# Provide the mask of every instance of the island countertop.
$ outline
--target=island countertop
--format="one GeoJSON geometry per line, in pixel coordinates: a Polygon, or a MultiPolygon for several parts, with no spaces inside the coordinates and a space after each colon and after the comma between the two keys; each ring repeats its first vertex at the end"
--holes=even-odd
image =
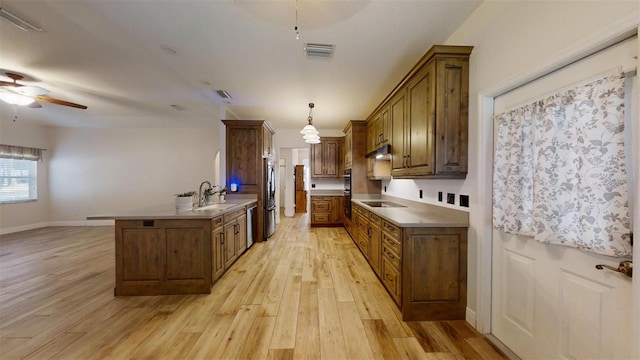
{"type": "Polygon", "coordinates": [[[161,205],[156,207],[144,208],[110,214],[96,215],[88,216],[86,220],[132,220],[136,219],[143,220],[180,219],[184,220],[193,219],[210,219],[232,212],[239,210],[245,206],[249,206],[257,204],[256,198],[243,198],[231,199],[227,198],[226,202],[218,205],[223,205],[216,208],[209,208],[205,205],[201,211],[197,209],[176,211],[174,204],[161,205]]]}
{"type": "Polygon", "coordinates": [[[373,213],[401,227],[469,227],[469,217],[467,212],[449,208],[397,198],[386,196],[380,198],[358,198],[352,199],[352,203],[356,204],[373,213]],[[366,204],[367,201],[377,201],[390,202],[404,205],[404,207],[373,207],[366,204]]]}

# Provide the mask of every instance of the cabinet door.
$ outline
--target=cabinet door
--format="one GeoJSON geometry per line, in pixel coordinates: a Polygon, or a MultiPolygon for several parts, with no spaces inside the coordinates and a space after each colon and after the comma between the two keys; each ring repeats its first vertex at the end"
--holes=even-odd
{"type": "Polygon", "coordinates": [[[367,142],[366,152],[370,152],[375,150],[376,148],[376,141],[377,137],[376,128],[376,119],[380,117],[379,116],[378,114],[371,119],[367,122],[367,142]]]}
{"type": "MultiPolygon", "coordinates": [[[[227,127],[227,181],[233,180],[242,185],[239,190],[242,192],[247,191],[257,193],[258,189],[262,187],[261,171],[262,163],[257,155],[263,152],[259,150],[260,139],[263,128],[227,127]]],[[[231,183],[227,183],[228,188],[231,183]]]]}
{"type": "Polygon", "coordinates": [[[224,225],[225,257],[224,256],[225,264],[225,269],[227,269],[234,263],[237,258],[237,255],[235,242],[236,228],[236,224],[235,220],[228,223],[224,225]]]}
{"type": "Polygon", "coordinates": [[[408,105],[409,144],[408,163],[412,169],[410,174],[417,175],[424,175],[433,174],[434,142],[435,112],[435,100],[434,96],[435,78],[435,61],[427,64],[412,78],[407,87],[408,105]]]}
{"type": "Polygon", "coordinates": [[[350,127],[345,134],[344,158],[344,168],[347,169],[351,169],[352,165],[352,141],[353,131],[351,127],[350,127]]]}
{"type": "Polygon", "coordinates": [[[334,196],[336,197],[332,197],[332,203],[331,208],[332,220],[331,220],[333,224],[341,224],[343,223],[342,218],[343,218],[344,202],[344,197],[340,196],[334,196]]]}
{"type": "Polygon", "coordinates": [[[392,170],[401,170],[406,167],[405,148],[405,141],[406,133],[405,129],[406,123],[406,89],[402,89],[390,100],[391,132],[392,170]]]}
{"type": "Polygon", "coordinates": [[[378,132],[380,137],[379,146],[383,146],[388,144],[390,139],[391,131],[391,112],[390,105],[383,107],[381,116],[379,122],[379,127],[378,132]]]}
{"type": "Polygon", "coordinates": [[[322,142],[318,144],[312,144],[310,147],[311,172],[311,177],[324,177],[323,151],[323,144],[322,142]]]}
{"type": "Polygon", "coordinates": [[[166,256],[166,280],[191,280],[208,278],[207,274],[210,268],[210,264],[207,259],[211,259],[210,248],[205,249],[205,237],[210,234],[204,234],[202,228],[166,228],[166,245],[167,249],[166,256]]]}
{"type": "Polygon", "coordinates": [[[220,226],[212,231],[212,237],[211,241],[213,262],[212,260],[212,282],[214,282],[221,277],[225,270],[225,246],[224,231],[224,227],[220,226]]]}
{"type": "Polygon", "coordinates": [[[263,157],[269,157],[273,152],[272,145],[273,147],[272,140],[272,133],[267,128],[263,128],[263,157]]]}
{"type": "Polygon", "coordinates": [[[437,175],[458,174],[462,177],[466,175],[468,163],[468,156],[467,152],[468,140],[468,60],[443,59],[437,61],[437,75],[436,121],[436,138],[435,171],[437,175]]]}
{"type": "Polygon", "coordinates": [[[467,228],[410,228],[405,230],[402,248],[402,298],[403,320],[445,320],[464,319],[466,307],[467,241],[467,228]]]}
{"type": "Polygon", "coordinates": [[[245,215],[239,217],[236,221],[236,234],[235,241],[237,257],[241,255],[246,251],[247,245],[247,219],[245,215]]]}
{"type": "Polygon", "coordinates": [[[148,282],[151,284],[157,284],[164,280],[166,252],[166,244],[164,240],[164,229],[152,228],[147,229],[143,228],[123,228],[118,230],[117,242],[118,262],[116,265],[120,270],[121,274],[117,278],[118,281],[127,282],[148,282]]]}
{"type": "Polygon", "coordinates": [[[342,174],[339,173],[340,168],[341,158],[340,145],[340,141],[336,140],[328,140],[323,142],[323,152],[324,154],[323,159],[325,171],[325,177],[337,177],[342,174]]]}
{"type": "Polygon", "coordinates": [[[370,226],[369,247],[369,261],[371,266],[376,274],[380,275],[381,271],[381,256],[382,252],[381,237],[381,229],[376,226],[370,226]]]}

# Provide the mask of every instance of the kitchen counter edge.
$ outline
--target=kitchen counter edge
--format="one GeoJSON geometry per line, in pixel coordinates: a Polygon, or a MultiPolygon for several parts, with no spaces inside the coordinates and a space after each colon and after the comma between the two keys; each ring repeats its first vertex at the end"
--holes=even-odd
{"type": "Polygon", "coordinates": [[[374,200],[369,198],[356,199],[352,199],[352,203],[356,204],[382,218],[400,227],[469,227],[469,215],[467,212],[425,203],[420,203],[403,199],[387,197],[383,199],[374,199],[376,200],[387,201],[401,204],[406,207],[389,207],[381,208],[368,206],[362,202],[374,200]]]}
{"type": "Polygon", "coordinates": [[[161,206],[145,209],[134,210],[114,215],[97,215],[87,216],[86,220],[153,220],[182,219],[186,220],[191,219],[210,219],[236,211],[246,206],[257,205],[257,200],[253,199],[232,199],[225,202],[227,204],[235,205],[224,209],[202,210],[192,210],[176,211],[174,205],[161,206]]]}

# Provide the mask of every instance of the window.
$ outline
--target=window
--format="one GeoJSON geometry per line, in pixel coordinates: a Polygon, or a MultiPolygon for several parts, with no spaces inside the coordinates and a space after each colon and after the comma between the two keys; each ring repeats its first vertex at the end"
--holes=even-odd
{"type": "Polygon", "coordinates": [[[14,146],[0,145],[0,203],[6,203],[28,201],[37,199],[37,163],[41,158],[41,149],[26,148],[14,146]]]}

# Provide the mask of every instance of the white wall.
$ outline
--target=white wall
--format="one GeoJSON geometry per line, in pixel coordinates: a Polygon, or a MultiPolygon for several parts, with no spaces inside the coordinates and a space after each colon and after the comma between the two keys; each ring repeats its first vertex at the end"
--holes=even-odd
{"type": "Polygon", "coordinates": [[[48,222],[49,206],[49,189],[48,185],[49,175],[48,167],[51,156],[51,145],[49,135],[49,130],[50,129],[26,123],[19,118],[14,123],[9,115],[4,112],[0,122],[0,144],[12,145],[48,149],[43,154],[43,160],[37,164],[38,180],[38,199],[35,201],[7,204],[0,204],[0,234],[11,232],[26,230],[43,226],[48,222]]]}
{"type": "Polygon", "coordinates": [[[173,203],[173,194],[198,189],[199,184],[206,179],[213,183],[215,155],[220,149],[217,127],[207,128],[166,129],[111,129],[57,128],[52,131],[53,147],[51,151],[50,174],[51,209],[50,220],[54,225],[83,220],[89,215],[121,213],[129,210],[173,203]]]}
{"type": "Polygon", "coordinates": [[[401,186],[396,186],[396,180],[392,181],[385,194],[416,199],[415,190],[423,188],[426,198],[421,201],[432,202],[440,189],[456,193],[456,204],[460,193],[470,195],[470,208],[468,294],[469,319],[473,324],[478,306],[478,244],[492,241],[485,231],[491,224],[491,194],[486,192],[486,186],[491,178],[491,163],[486,161],[492,154],[491,123],[482,122],[479,94],[486,89],[493,88],[513,77],[536,67],[540,63],[559,56],[574,44],[594,36],[602,31],[639,14],[638,3],[633,1],[537,2],[513,1],[484,2],[459,28],[445,43],[452,45],[474,45],[470,67],[469,125],[469,171],[466,180],[450,181],[416,180],[403,182],[401,186]]]}

